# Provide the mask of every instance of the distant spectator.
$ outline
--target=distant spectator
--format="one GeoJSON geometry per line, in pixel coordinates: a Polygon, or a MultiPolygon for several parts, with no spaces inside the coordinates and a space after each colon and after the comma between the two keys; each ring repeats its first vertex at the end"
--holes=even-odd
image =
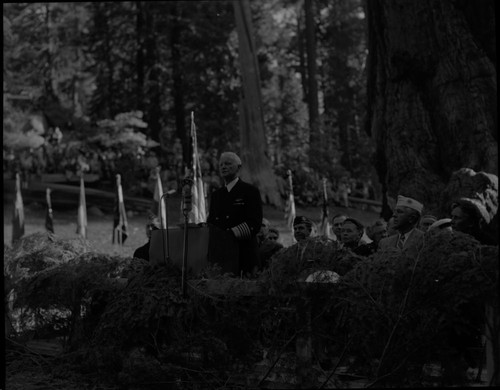
{"type": "Polygon", "coordinates": [[[348,218],[348,216],[344,214],[337,214],[332,217],[332,229],[335,236],[334,241],[342,242],[341,231],[343,222],[348,218]]]}
{"type": "Polygon", "coordinates": [[[280,235],[278,229],[274,228],[275,227],[270,227],[269,230],[267,237],[267,241],[268,240],[276,242],[279,242],[280,235]]]}
{"type": "Polygon", "coordinates": [[[414,199],[400,195],[399,194],[394,215],[394,227],[397,231],[397,234],[394,234],[380,240],[378,249],[384,251],[389,250],[405,251],[415,257],[423,244],[424,233],[417,228],[423,207],[423,204],[414,199]]]}
{"type": "Polygon", "coordinates": [[[338,192],[341,204],[341,207],[349,207],[349,205],[348,196],[351,192],[347,179],[348,178],[343,178],[340,182],[338,188],[338,192]]]}
{"type": "Polygon", "coordinates": [[[310,237],[312,232],[312,221],[306,217],[302,216],[296,216],[293,222],[294,237],[297,242],[303,241],[310,237]]]}
{"type": "Polygon", "coordinates": [[[374,253],[377,247],[373,242],[368,244],[362,243],[361,238],[364,233],[364,225],[359,221],[353,218],[346,218],[343,223],[341,228],[342,232],[342,242],[345,247],[351,249],[355,253],[362,256],[368,256],[373,253],[374,253]]]}
{"type": "Polygon", "coordinates": [[[366,232],[369,238],[378,246],[379,241],[383,238],[387,237],[388,233],[387,232],[387,224],[384,220],[380,219],[380,220],[375,221],[375,223],[369,227],[368,227],[366,232]]]}
{"type": "Polygon", "coordinates": [[[269,262],[272,256],[284,247],[279,241],[278,243],[279,237],[279,231],[273,227],[269,227],[266,239],[260,244],[259,249],[259,255],[262,266],[266,269],[269,265],[269,262]]]}
{"type": "Polygon", "coordinates": [[[256,236],[258,245],[261,245],[266,239],[269,232],[270,223],[266,218],[262,218],[261,227],[259,231],[256,236]]]}
{"type": "Polygon", "coordinates": [[[142,246],[138,248],[134,251],[133,257],[149,261],[149,253],[151,238],[151,231],[160,229],[160,220],[156,217],[151,217],[149,221],[146,225],[146,234],[148,241],[142,246]]]}
{"type": "Polygon", "coordinates": [[[453,230],[459,231],[470,235],[477,239],[482,245],[496,245],[498,242],[498,238],[488,235],[485,230],[486,220],[486,210],[482,210],[480,205],[477,204],[474,200],[466,198],[461,198],[452,204],[451,219],[451,225],[453,230]]]}
{"type": "Polygon", "coordinates": [[[387,236],[391,236],[392,235],[397,234],[398,231],[395,229],[394,216],[390,217],[387,224],[387,236]]]}

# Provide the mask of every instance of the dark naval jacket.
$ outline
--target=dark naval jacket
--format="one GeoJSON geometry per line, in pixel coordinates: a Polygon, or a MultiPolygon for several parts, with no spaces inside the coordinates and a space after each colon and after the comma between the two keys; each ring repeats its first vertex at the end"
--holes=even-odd
{"type": "Polygon", "coordinates": [[[241,271],[245,273],[250,272],[256,267],[260,268],[257,251],[257,241],[256,236],[260,229],[262,221],[262,203],[259,190],[254,186],[239,179],[229,193],[225,185],[211,194],[209,213],[207,220],[210,228],[209,251],[209,261],[219,263],[224,272],[232,272],[239,276],[241,271]]]}

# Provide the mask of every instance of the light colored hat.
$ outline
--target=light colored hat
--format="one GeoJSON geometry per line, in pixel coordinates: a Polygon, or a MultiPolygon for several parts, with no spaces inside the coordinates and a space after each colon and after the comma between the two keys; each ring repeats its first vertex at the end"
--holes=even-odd
{"type": "Polygon", "coordinates": [[[400,195],[398,195],[398,197],[396,207],[400,207],[401,206],[410,208],[415,210],[421,214],[421,213],[423,209],[423,204],[419,202],[414,199],[400,195]]]}
{"type": "Polygon", "coordinates": [[[451,219],[449,218],[445,218],[443,219],[439,219],[429,226],[428,230],[430,230],[438,228],[442,228],[447,227],[442,225],[451,225],[451,219]]]}
{"type": "Polygon", "coordinates": [[[263,225],[268,228],[269,228],[271,224],[270,224],[269,220],[265,219],[267,218],[262,218],[261,226],[262,225],[263,225]]]}

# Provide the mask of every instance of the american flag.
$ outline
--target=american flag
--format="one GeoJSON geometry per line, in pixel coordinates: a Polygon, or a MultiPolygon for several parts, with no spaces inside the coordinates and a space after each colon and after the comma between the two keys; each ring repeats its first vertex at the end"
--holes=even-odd
{"type": "Polygon", "coordinates": [[[13,243],[23,236],[25,231],[24,226],[24,212],[23,201],[21,193],[21,186],[20,177],[19,173],[16,173],[15,192],[15,197],[13,214],[12,237],[12,243],[13,243]]]}
{"type": "Polygon", "coordinates": [[[117,189],[115,206],[114,213],[113,232],[112,243],[115,244],[123,245],[128,236],[127,230],[128,226],[127,218],[125,209],[124,200],[121,182],[121,175],[117,173],[116,178],[116,189],[117,189]]]}
{"type": "Polygon", "coordinates": [[[287,170],[287,176],[289,188],[289,194],[286,202],[285,209],[285,219],[288,226],[291,230],[293,234],[293,222],[295,218],[296,214],[294,199],[293,189],[292,174],[291,170],[287,170]]]}
{"type": "Polygon", "coordinates": [[[157,207],[157,214],[161,224],[161,228],[165,229],[167,221],[166,220],[166,210],[164,206],[166,205],[161,206],[160,201],[163,194],[163,190],[160,172],[160,166],[159,166],[157,167],[156,168],[156,182],[154,194],[154,202],[157,207]]]}
{"type": "Polygon", "coordinates": [[[200,158],[198,151],[197,143],[196,126],[194,122],[194,113],[191,111],[191,133],[193,152],[193,183],[191,191],[192,191],[192,210],[189,215],[189,222],[198,224],[206,221],[207,217],[206,212],[206,207],[204,186],[201,169],[200,158]]]}
{"type": "Polygon", "coordinates": [[[322,182],[322,187],[323,197],[321,215],[321,221],[318,233],[318,235],[327,237],[331,239],[331,229],[329,221],[328,204],[327,183],[327,179],[323,177],[322,182]]]}
{"type": "Polygon", "coordinates": [[[47,205],[45,223],[46,230],[52,233],[54,233],[53,215],[50,194],[52,189],[48,188],[46,190],[46,201],[47,205]]]}
{"type": "Polygon", "coordinates": [[[83,172],[80,178],[80,198],[78,210],[77,229],[76,233],[81,236],[85,239],[87,236],[87,216],[86,203],[85,192],[83,172]]]}

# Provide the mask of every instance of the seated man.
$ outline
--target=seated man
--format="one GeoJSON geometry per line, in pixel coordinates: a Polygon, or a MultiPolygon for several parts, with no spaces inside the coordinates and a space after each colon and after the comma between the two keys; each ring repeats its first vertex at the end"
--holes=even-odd
{"type": "Polygon", "coordinates": [[[260,246],[266,239],[269,232],[270,224],[270,223],[266,218],[262,218],[261,228],[260,229],[256,236],[258,245],[260,246]]]}
{"type": "Polygon", "coordinates": [[[364,231],[364,227],[361,222],[353,218],[347,218],[342,225],[342,241],[345,247],[350,249],[356,254],[363,256],[368,256],[376,251],[376,244],[372,243],[366,244],[361,241],[364,231]]]}
{"type": "Polygon", "coordinates": [[[134,251],[133,257],[149,261],[149,252],[151,240],[151,231],[160,229],[160,220],[156,217],[151,217],[149,221],[146,225],[146,234],[148,241],[142,246],[138,248],[134,251]]]}
{"type": "Polygon", "coordinates": [[[347,219],[347,215],[343,214],[338,214],[332,217],[332,229],[335,236],[333,241],[337,241],[340,243],[342,242],[341,235],[341,231],[343,222],[347,219]]]}
{"type": "Polygon", "coordinates": [[[278,242],[279,234],[278,230],[273,227],[269,227],[267,236],[265,240],[264,240],[259,247],[259,254],[262,267],[265,268],[269,265],[269,261],[273,255],[283,248],[282,244],[278,242]]]}
{"type": "Polygon", "coordinates": [[[485,227],[488,217],[486,210],[480,205],[472,199],[466,198],[461,198],[452,204],[451,219],[451,225],[453,230],[462,232],[470,235],[477,239],[482,245],[498,245],[498,238],[486,233],[485,227]]]}
{"type": "Polygon", "coordinates": [[[312,221],[306,217],[302,216],[296,216],[293,222],[294,235],[295,241],[299,242],[303,241],[310,237],[312,232],[312,221]]]}
{"type": "Polygon", "coordinates": [[[272,241],[279,243],[279,236],[280,236],[279,232],[276,228],[272,227],[270,227],[268,233],[267,240],[272,241]]]}
{"type": "Polygon", "coordinates": [[[400,195],[399,194],[394,215],[394,228],[397,232],[397,233],[385,238],[381,239],[379,243],[379,250],[384,251],[390,250],[407,251],[411,256],[415,256],[422,246],[424,233],[417,228],[423,206],[422,204],[414,199],[400,195]]]}
{"type": "Polygon", "coordinates": [[[375,221],[375,223],[368,228],[366,232],[368,236],[377,247],[381,239],[387,237],[387,224],[384,220],[380,219],[380,220],[375,221]]]}

